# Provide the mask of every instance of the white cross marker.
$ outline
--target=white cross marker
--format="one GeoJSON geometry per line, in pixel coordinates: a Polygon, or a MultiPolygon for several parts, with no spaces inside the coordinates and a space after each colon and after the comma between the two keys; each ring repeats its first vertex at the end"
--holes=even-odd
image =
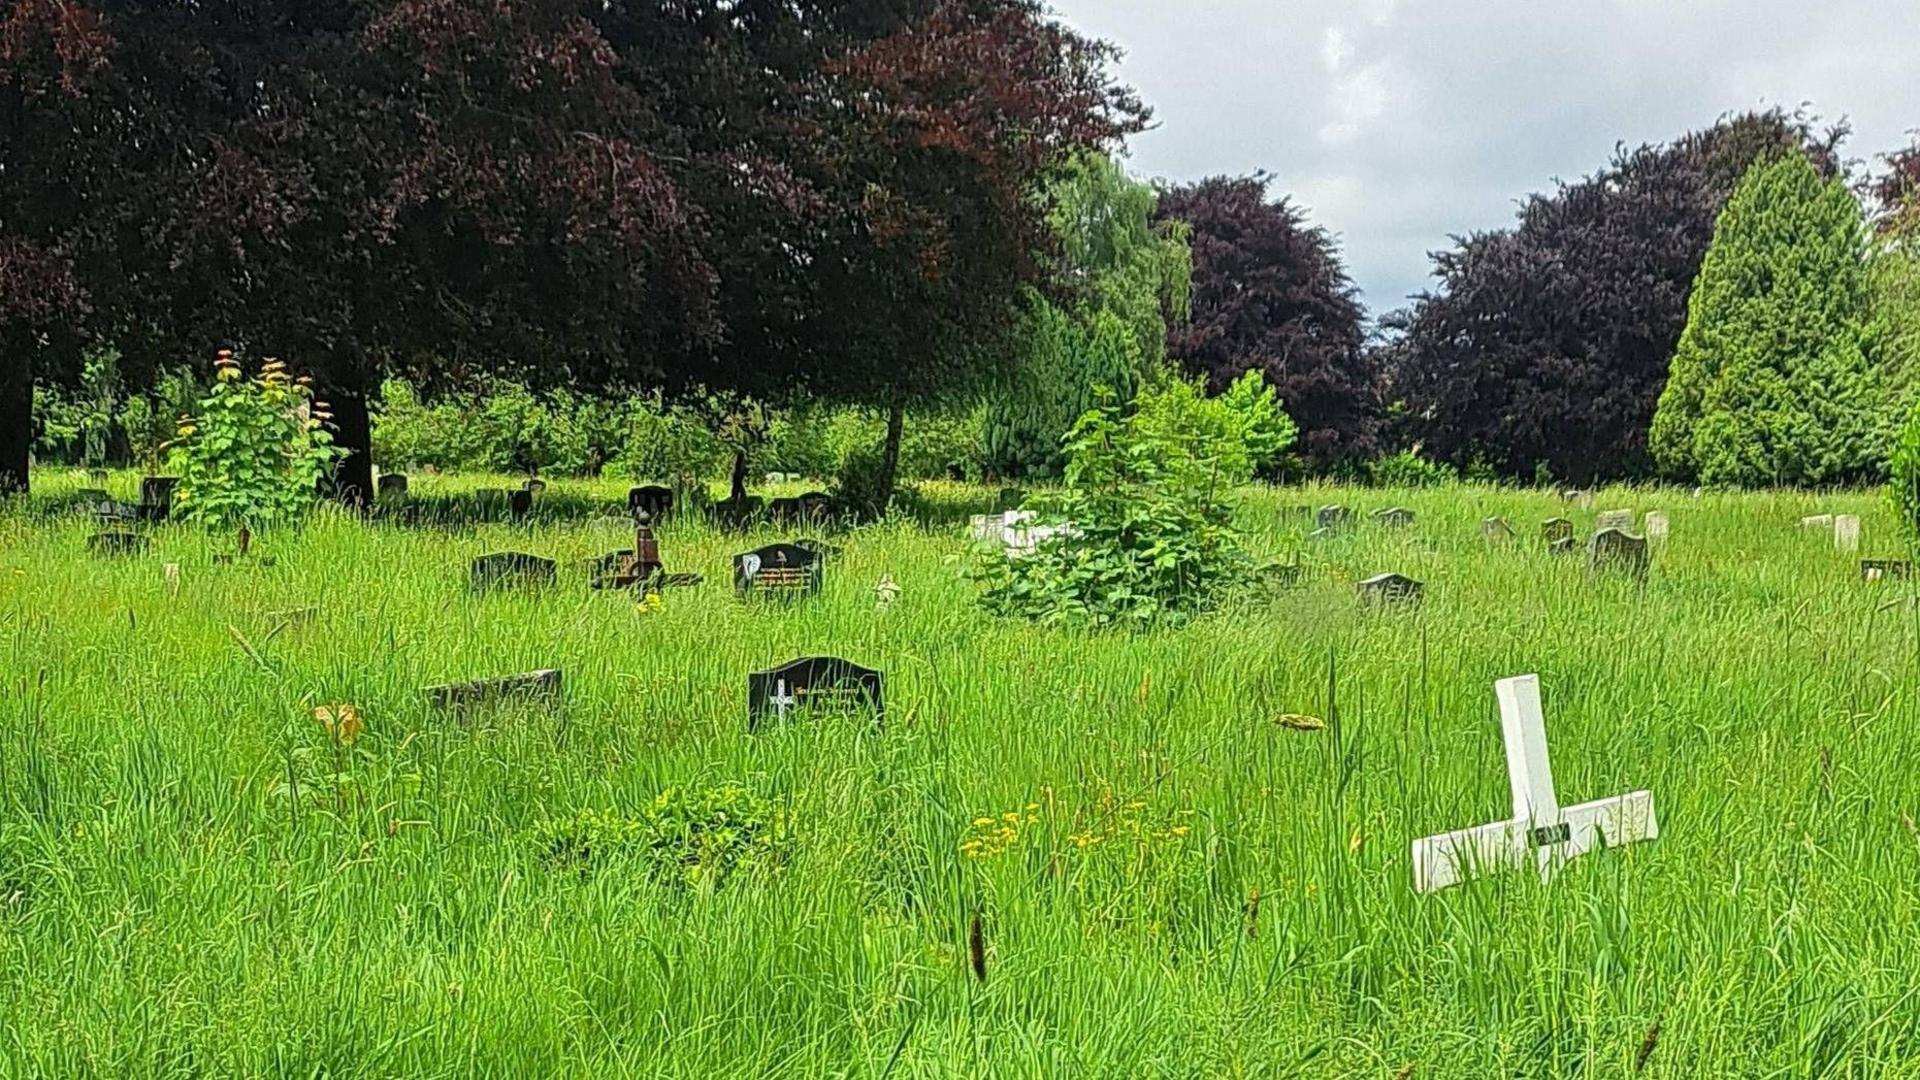
{"type": "Polygon", "coordinates": [[[775,695],[770,699],[776,708],[776,715],[779,720],[784,722],[788,708],[795,704],[797,699],[789,693],[786,680],[782,679],[777,681],[775,695]]]}
{"type": "Polygon", "coordinates": [[[1422,894],[1445,888],[1483,872],[1535,863],[1544,881],[1560,863],[1584,854],[1598,843],[1610,848],[1658,837],[1652,793],[1641,791],[1562,809],[1558,803],[1551,774],[1537,675],[1524,675],[1496,682],[1514,811],[1512,819],[1413,841],[1412,852],[1415,886],[1422,894]]]}

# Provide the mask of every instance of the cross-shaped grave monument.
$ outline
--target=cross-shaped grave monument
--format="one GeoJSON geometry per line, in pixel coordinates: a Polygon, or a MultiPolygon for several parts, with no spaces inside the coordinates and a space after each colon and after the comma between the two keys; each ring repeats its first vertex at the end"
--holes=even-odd
{"type": "Polygon", "coordinates": [[[1483,873],[1535,864],[1544,881],[1561,865],[1601,844],[1609,848],[1658,838],[1652,792],[1640,791],[1565,808],[1559,805],[1551,772],[1537,675],[1524,675],[1498,681],[1495,688],[1500,707],[1513,811],[1511,819],[1413,841],[1412,856],[1415,889],[1423,894],[1445,888],[1483,873]]]}

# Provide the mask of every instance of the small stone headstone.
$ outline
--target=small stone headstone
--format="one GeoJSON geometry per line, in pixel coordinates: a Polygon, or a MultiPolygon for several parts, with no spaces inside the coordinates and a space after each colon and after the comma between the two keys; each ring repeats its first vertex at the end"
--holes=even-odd
{"type": "Polygon", "coordinates": [[[710,504],[707,508],[708,515],[717,524],[726,528],[744,528],[760,516],[765,508],[765,501],[757,496],[747,496],[741,500],[728,499],[710,504]]]}
{"type": "Polygon", "coordinates": [[[1574,536],[1574,527],[1572,522],[1565,518],[1553,518],[1542,522],[1542,540],[1551,548],[1558,542],[1565,541],[1570,542],[1574,536]]]}
{"type": "Polygon", "coordinates": [[[530,489],[524,488],[509,493],[508,506],[511,519],[516,523],[523,522],[531,512],[534,492],[530,489]]]}
{"type": "Polygon", "coordinates": [[[1849,554],[1856,553],[1860,546],[1861,521],[1859,517],[1854,515],[1836,515],[1834,519],[1834,542],[1836,550],[1849,554]]]}
{"type": "Polygon", "coordinates": [[[378,504],[396,506],[406,504],[409,494],[409,477],[402,473],[387,473],[380,476],[376,483],[376,500],[378,504]]]}
{"type": "Polygon", "coordinates": [[[517,699],[530,700],[558,697],[562,689],[562,673],[560,669],[545,669],[515,675],[428,687],[425,692],[430,704],[439,710],[460,710],[517,699]]]}
{"type": "Polygon", "coordinates": [[[474,559],[470,567],[470,588],[475,592],[504,588],[541,587],[553,585],[556,579],[556,565],[553,560],[522,552],[503,552],[490,554],[474,559]]]}
{"type": "Polygon", "coordinates": [[[142,519],[148,521],[164,521],[170,518],[173,498],[180,478],[171,476],[147,476],[142,479],[139,512],[142,519]]]}
{"type": "Polygon", "coordinates": [[[1889,579],[1910,579],[1912,575],[1912,563],[1907,560],[1861,560],[1861,577],[1864,582],[1876,582],[1889,579]]]}
{"type": "Polygon", "coordinates": [[[1658,511],[1649,511],[1644,518],[1644,534],[1651,541],[1665,541],[1670,533],[1670,523],[1668,515],[1664,512],[1658,511]]]}
{"type": "Polygon", "coordinates": [[[1317,528],[1338,531],[1344,529],[1352,523],[1353,513],[1351,509],[1338,505],[1323,506],[1317,513],[1315,520],[1317,528]]]}
{"type": "Polygon", "coordinates": [[[815,553],[790,542],[765,546],[754,551],[736,555],[734,561],[734,582],[737,596],[743,600],[753,595],[789,599],[817,594],[822,584],[822,559],[815,553]]]}
{"type": "Polygon", "coordinates": [[[1639,580],[1645,580],[1649,563],[1649,550],[1646,538],[1632,535],[1617,529],[1607,529],[1596,533],[1588,543],[1588,570],[1590,574],[1622,570],[1639,580]]]}
{"type": "Polygon", "coordinates": [[[1801,528],[1828,529],[1834,525],[1834,515],[1828,514],[1822,514],[1803,517],[1800,522],[1801,528]]]}
{"type": "Polygon", "coordinates": [[[1602,511],[1596,518],[1596,532],[1610,530],[1625,532],[1631,531],[1635,523],[1636,512],[1631,509],[1602,511]]]}
{"type": "Polygon", "coordinates": [[[149,538],[142,534],[126,532],[104,532],[89,537],[87,543],[89,549],[93,554],[103,557],[128,557],[144,554],[150,546],[149,538]]]}
{"type": "Polygon", "coordinates": [[[769,506],[769,515],[776,524],[819,523],[831,515],[831,498],[827,493],[815,491],[793,497],[773,499],[769,506]]]}
{"type": "Polygon", "coordinates": [[[1572,536],[1563,536],[1548,542],[1547,549],[1550,554],[1557,555],[1571,554],[1576,550],[1577,544],[1576,538],[1572,536]]]}
{"type": "Polygon", "coordinates": [[[657,485],[634,486],[628,493],[628,509],[630,515],[644,513],[654,522],[663,521],[672,511],[674,504],[674,494],[670,488],[657,485]]]}
{"type": "Polygon", "coordinates": [[[1415,519],[1415,514],[1412,510],[1402,507],[1395,507],[1376,512],[1373,516],[1375,521],[1384,527],[1399,528],[1411,525],[1415,519]]]}
{"type": "Polygon", "coordinates": [[[870,711],[877,721],[884,715],[884,674],[840,658],[827,656],[803,658],[775,668],[750,674],[748,688],[748,730],[755,731],[766,721],[784,721],[796,711],[848,714],[870,711]]]}
{"type": "Polygon", "coordinates": [[[1572,502],[1582,510],[1591,509],[1594,499],[1594,492],[1578,489],[1569,489],[1562,493],[1562,500],[1572,502]]]}
{"type": "Polygon", "coordinates": [[[1383,604],[1418,604],[1424,599],[1424,584],[1396,573],[1383,573],[1357,583],[1357,588],[1362,599],[1383,604]]]}
{"type": "Polygon", "coordinates": [[[1508,522],[1502,518],[1496,516],[1484,519],[1481,525],[1481,532],[1483,537],[1490,540],[1505,540],[1514,538],[1516,534],[1514,530],[1508,522]]]}

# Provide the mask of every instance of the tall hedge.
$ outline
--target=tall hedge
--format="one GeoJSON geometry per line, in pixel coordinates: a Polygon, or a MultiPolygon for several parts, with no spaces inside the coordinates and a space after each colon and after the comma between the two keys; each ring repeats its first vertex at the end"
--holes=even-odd
{"type": "Polygon", "coordinates": [[[1803,155],[1791,153],[1750,169],[1715,224],[1714,237],[1689,298],[1688,317],[1650,432],[1650,448],[1664,472],[1713,484],[1817,484],[1863,478],[1884,470],[1893,414],[1873,355],[1863,213],[1854,197],[1840,180],[1827,181],[1803,155]]]}

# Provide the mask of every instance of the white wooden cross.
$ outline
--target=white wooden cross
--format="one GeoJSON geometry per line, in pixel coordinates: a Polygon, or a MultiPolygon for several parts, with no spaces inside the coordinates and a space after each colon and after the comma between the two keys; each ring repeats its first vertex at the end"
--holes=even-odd
{"type": "Polygon", "coordinates": [[[789,691],[786,680],[780,678],[776,685],[776,692],[770,699],[776,710],[776,716],[781,722],[785,721],[788,708],[795,704],[797,700],[789,691]]]}
{"type": "Polygon", "coordinates": [[[1422,893],[1437,891],[1485,872],[1535,863],[1544,881],[1561,864],[1601,844],[1610,848],[1658,837],[1652,793],[1641,791],[1566,808],[1559,807],[1551,774],[1537,675],[1524,675],[1496,682],[1514,811],[1512,819],[1417,840],[1412,845],[1415,888],[1422,893]]]}

